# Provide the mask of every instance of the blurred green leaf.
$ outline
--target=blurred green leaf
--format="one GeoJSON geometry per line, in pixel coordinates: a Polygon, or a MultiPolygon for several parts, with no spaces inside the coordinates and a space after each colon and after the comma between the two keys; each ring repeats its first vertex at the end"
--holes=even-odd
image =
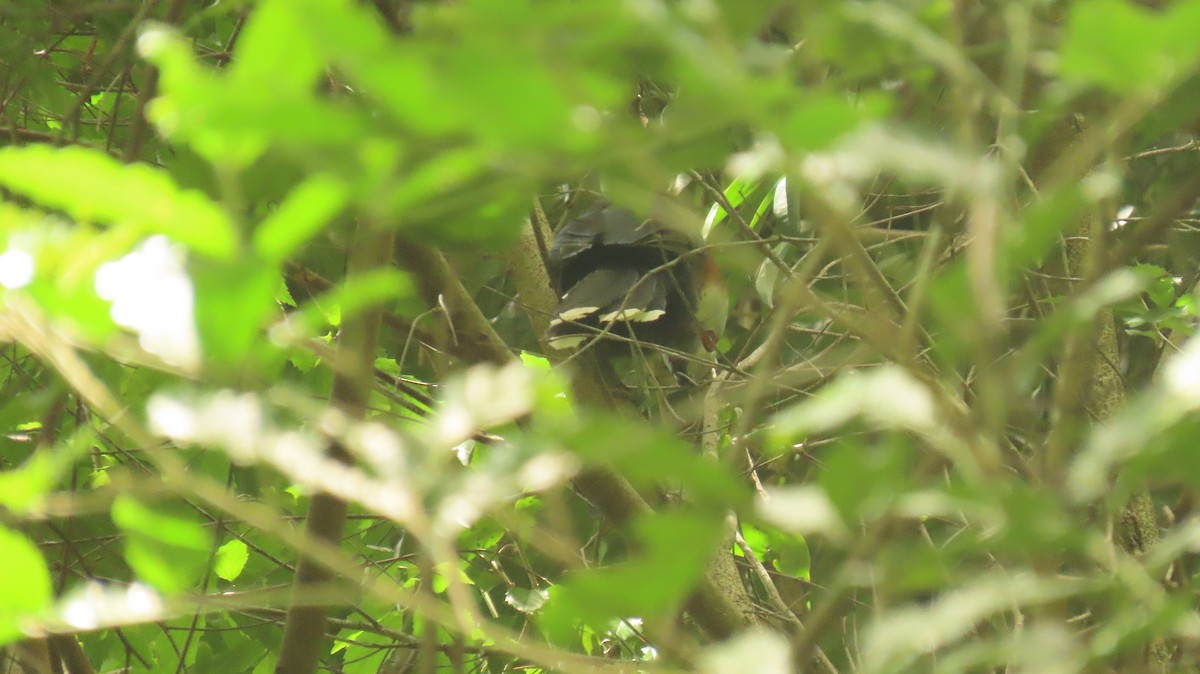
{"type": "Polygon", "coordinates": [[[93,429],[87,427],[79,430],[64,442],[53,448],[45,448],[33,454],[23,465],[13,470],[0,472],[0,505],[14,512],[22,512],[37,508],[41,505],[44,499],[72,468],[75,462],[91,450],[96,437],[93,429]]]}
{"type": "Polygon", "coordinates": [[[545,429],[561,442],[569,442],[569,447],[585,461],[595,465],[613,467],[636,486],[655,489],[665,481],[677,482],[684,492],[696,495],[698,504],[712,508],[736,507],[747,502],[749,495],[744,486],[731,475],[725,467],[702,456],[676,436],[646,425],[633,423],[628,420],[591,414],[586,425],[569,431],[553,426],[545,429]]]}
{"type": "Polygon", "coordinates": [[[890,99],[884,92],[872,92],[853,101],[841,93],[821,92],[812,95],[790,109],[783,115],[778,131],[780,141],[790,149],[809,151],[826,149],[841,137],[869,121],[884,116],[890,109],[890,99]]]}
{"type": "Polygon", "coordinates": [[[19,621],[48,607],[53,595],[50,573],[39,549],[23,535],[4,527],[0,527],[0,559],[4,560],[4,572],[0,574],[0,644],[8,644],[22,637],[23,632],[19,621]]]}
{"type": "Polygon", "coordinates": [[[961,587],[925,606],[919,604],[896,610],[873,624],[866,636],[864,670],[872,672],[898,672],[909,666],[921,655],[963,636],[977,624],[991,614],[1010,610],[1015,606],[1038,606],[1069,595],[1073,589],[1070,583],[1039,578],[1028,574],[990,574],[961,587]]]}
{"type": "Polygon", "coordinates": [[[134,228],[141,234],[162,233],[199,253],[219,259],[229,259],[238,249],[238,233],[221,208],[199,192],[179,189],[167,174],[144,164],[124,165],[99,152],[77,147],[54,148],[42,145],[0,148],[0,183],[47,206],[60,209],[82,222],[95,221],[134,228]],[[69,190],[62,189],[62,180],[70,181],[73,187],[69,190]]]}
{"type": "Polygon", "coordinates": [[[514,587],[508,590],[505,594],[505,602],[521,613],[528,614],[534,614],[544,605],[548,597],[548,593],[543,590],[514,587]]]}
{"type": "Polygon", "coordinates": [[[249,258],[226,263],[192,264],[192,277],[195,284],[195,310],[196,326],[205,355],[213,364],[238,365],[261,338],[269,315],[278,310],[274,295],[279,279],[278,272],[258,259],[249,258]]]}
{"type": "Polygon", "coordinates": [[[243,28],[238,45],[238,58],[234,61],[230,76],[241,88],[266,87],[275,93],[286,92],[291,95],[303,95],[308,93],[324,69],[320,42],[312,39],[303,21],[303,3],[295,3],[284,0],[268,0],[257,4],[243,28]]]}
{"type": "Polygon", "coordinates": [[[555,588],[543,610],[541,622],[552,634],[562,639],[575,620],[596,627],[618,618],[641,617],[649,618],[663,615],[684,598],[706,567],[724,531],[723,516],[673,511],[638,519],[634,526],[637,538],[641,545],[638,556],[624,563],[605,568],[585,570],[569,575],[565,583],[555,588]]]}
{"type": "Polygon", "coordinates": [[[381,269],[366,274],[350,277],[330,291],[311,300],[300,307],[300,312],[288,320],[298,320],[306,331],[314,333],[326,323],[339,324],[344,317],[358,312],[365,307],[410,295],[413,289],[408,276],[396,269],[381,269]]]}
{"type": "Polygon", "coordinates": [[[773,540],[772,545],[773,554],[771,562],[775,569],[790,576],[804,580],[810,580],[812,562],[810,550],[805,540],[799,536],[781,536],[773,540]]]}
{"type": "Polygon", "coordinates": [[[287,259],[302,245],[318,233],[335,216],[345,207],[348,195],[344,186],[338,181],[327,176],[318,175],[310,178],[290,192],[278,208],[255,229],[253,240],[254,248],[266,261],[277,262],[287,259]]]}
{"type": "Polygon", "coordinates": [[[189,587],[198,580],[208,562],[210,538],[184,507],[162,503],[148,505],[131,496],[122,495],[115,500],[112,507],[112,520],[125,534],[125,556],[130,566],[141,580],[166,593],[181,591],[189,587]]]}
{"type": "Polygon", "coordinates": [[[763,629],[753,629],[740,634],[734,638],[709,647],[702,654],[703,671],[712,674],[733,674],[744,671],[751,662],[756,674],[788,674],[794,671],[790,649],[786,639],[778,633],[763,629]]]}
{"type": "MultiPolygon", "coordinates": [[[[299,152],[311,151],[313,146],[328,147],[352,144],[363,139],[368,124],[359,115],[320,99],[316,99],[299,89],[278,89],[272,83],[256,80],[271,63],[266,57],[250,64],[246,75],[232,78],[222,77],[198,64],[186,42],[171,28],[154,24],[143,29],[138,49],[160,68],[160,96],[152,102],[147,114],[165,136],[190,143],[196,152],[219,167],[244,168],[262,156],[272,141],[299,152]]],[[[289,66],[283,72],[286,81],[289,72],[300,81],[307,66],[289,66]]],[[[285,14],[281,3],[274,3],[268,13],[285,14]]]]}
{"type": "Polygon", "coordinates": [[[1166,12],[1154,12],[1122,0],[1094,0],[1073,4],[1061,55],[1062,74],[1077,81],[1095,84],[1120,94],[1152,92],[1184,74],[1194,72],[1200,45],[1194,38],[1200,28],[1200,3],[1194,0],[1175,3],[1166,12]]]}
{"type": "Polygon", "coordinates": [[[823,389],[817,397],[801,402],[777,415],[770,429],[773,444],[782,448],[786,442],[794,438],[830,430],[857,418],[862,418],[886,428],[905,428],[919,431],[936,429],[938,421],[933,395],[926,386],[898,367],[883,366],[874,369],[848,373],[823,389]]]}

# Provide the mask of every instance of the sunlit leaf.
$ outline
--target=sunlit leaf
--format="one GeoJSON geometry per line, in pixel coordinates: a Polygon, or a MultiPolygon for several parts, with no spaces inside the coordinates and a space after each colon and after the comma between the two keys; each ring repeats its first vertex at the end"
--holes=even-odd
{"type": "Polygon", "coordinates": [[[47,607],[53,596],[50,574],[42,555],[36,546],[21,534],[4,527],[0,527],[0,559],[4,560],[4,573],[0,573],[0,644],[7,644],[19,638],[22,633],[17,619],[40,611],[47,607]]]}
{"type": "MultiPolygon", "coordinates": [[[[732,208],[736,209],[752,195],[760,193],[763,189],[758,179],[748,179],[739,177],[733,180],[723,191],[725,199],[732,208]]],[[[707,241],[710,237],[713,230],[729,216],[722,204],[714,202],[710,208],[701,232],[701,237],[707,241]]]]}
{"type": "Polygon", "coordinates": [[[759,629],[740,634],[736,638],[709,648],[701,655],[701,672],[708,674],[733,674],[743,672],[749,663],[753,663],[754,671],[760,674],[788,674],[794,670],[791,664],[791,654],[789,644],[783,636],[775,632],[759,629]]]}
{"type": "Polygon", "coordinates": [[[920,430],[934,428],[938,422],[932,393],[922,384],[900,368],[885,366],[876,369],[848,374],[822,391],[816,398],[803,401],[777,416],[771,430],[773,437],[784,439],[827,430],[846,423],[852,419],[862,417],[884,426],[920,430]]]}
{"type": "Polygon", "coordinates": [[[514,587],[508,590],[505,594],[505,602],[521,613],[528,614],[536,613],[547,600],[548,594],[543,590],[514,587]]]}
{"type": "Polygon", "coordinates": [[[214,562],[214,573],[219,577],[228,581],[234,581],[240,576],[248,559],[248,546],[239,539],[231,539],[218,548],[214,562]]]}
{"type": "Polygon", "coordinates": [[[178,188],[167,174],[144,164],[124,165],[99,152],[77,147],[54,148],[42,145],[0,148],[0,183],[44,205],[60,209],[82,222],[93,221],[136,226],[146,233],[162,233],[200,253],[222,259],[232,256],[238,248],[238,236],[232,224],[220,207],[198,192],[178,188]],[[64,179],[72,184],[72,190],[61,189],[64,179]]]}
{"type": "Polygon", "coordinates": [[[322,73],[321,42],[312,39],[305,29],[299,4],[281,0],[257,3],[246,22],[238,44],[238,58],[234,61],[231,75],[240,85],[267,87],[276,92],[305,93],[322,73]]]}
{"type": "Polygon", "coordinates": [[[758,502],[757,506],[764,519],[784,530],[799,533],[824,533],[835,535],[842,534],[843,525],[833,505],[823,490],[814,486],[792,486],[772,489],[758,502]]]}
{"type": "Polygon", "coordinates": [[[1067,595],[1073,590],[1070,584],[1042,579],[1030,575],[992,574],[949,593],[927,606],[916,605],[896,610],[873,624],[865,637],[864,668],[871,672],[900,671],[920,655],[932,652],[940,646],[967,634],[977,623],[993,613],[1011,610],[1015,607],[1037,606],[1067,595]]]}
{"type": "Polygon", "coordinates": [[[35,453],[22,465],[16,469],[0,472],[0,505],[15,512],[21,512],[38,507],[46,496],[70,470],[74,462],[90,450],[95,439],[95,434],[91,428],[82,428],[58,446],[35,453]]]}

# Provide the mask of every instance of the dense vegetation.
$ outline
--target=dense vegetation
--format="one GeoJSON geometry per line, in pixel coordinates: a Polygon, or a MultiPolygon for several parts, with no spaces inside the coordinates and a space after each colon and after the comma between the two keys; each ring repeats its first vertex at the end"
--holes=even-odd
{"type": "Polygon", "coordinates": [[[1136,672],[1200,670],[1200,520],[1194,512],[1200,483],[1200,210],[1200,0],[816,1],[740,0],[233,0],[0,2],[0,642],[0,672],[759,672],[1136,672]],[[649,345],[621,358],[598,348],[548,349],[544,332],[557,299],[544,254],[555,230],[604,198],[693,233],[721,267],[731,310],[719,345],[672,376],[649,345]]]}

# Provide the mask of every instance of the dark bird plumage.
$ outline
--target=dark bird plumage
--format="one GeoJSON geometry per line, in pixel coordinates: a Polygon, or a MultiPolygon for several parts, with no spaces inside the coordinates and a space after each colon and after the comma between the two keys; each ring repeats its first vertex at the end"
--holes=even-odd
{"type": "Polygon", "coordinates": [[[654,220],[640,218],[626,209],[607,204],[594,208],[566,224],[557,234],[548,255],[559,285],[560,300],[550,324],[549,341],[554,348],[572,348],[600,335],[602,331],[647,343],[690,352],[706,340],[696,314],[702,286],[716,266],[707,255],[691,254],[696,245],[686,234],[654,220]]]}

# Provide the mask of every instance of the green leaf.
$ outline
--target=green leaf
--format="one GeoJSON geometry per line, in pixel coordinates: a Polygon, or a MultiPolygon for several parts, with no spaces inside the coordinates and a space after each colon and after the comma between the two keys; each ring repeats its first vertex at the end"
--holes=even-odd
{"type": "Polygon", "coordinates": [[[863,418],[885,428],[900,428],[936,433],[939,421],[933,395],[927,386],[898,366],[886,365],[869,370],[849,372],[823,388],[815,397],[804,400],[776,415],[769,431],[773,444],[784,450],[794,438],[828,431],[858,418],[863,418]]]}
{"type": "Polygon", "coordinates": [[[550,362],[545,357],[525,351],[522,351],[519,356],[523,364],[530,368],[535,370],[548,371],[552,369],[550,362]]]}
{"type": "MultiPolygon", "coordinates": [[[[301,67],[291,75],[291,86],[283,89],[257,79],[269,65],[267,56],[256,57],[243,76],[228,78],[198,64],[187,41],[170,27],[153,24],[143,30],[137,46],[148,59],[160,68],[159,97],[152,101],[147,113],[164,136],[189,143],[196,152],[214,164],[223,167],[246,167],[260,157],[273,142],[309,154],[314,146],[325,148],[352,146],[364,138],[367,121],[357,112],[313,96],[306,90],[295,87],[306,67],[301,67]]],[[[300,49],[315,42],[309,38],[300,49]]]]}
{"type": "Polygon", "coordinates": [[[474,585],[473,581],[459,565],[454,564],[447,562],[436,564],[434,577],[430,586],[435,593],[440,594],[444,592],[450,586],[452,573],[456,578],[458,582],[468,585],[474,585]]]}
{"type": "MultiPolygon", "coordinates": [[[[913,459],[911,446],[900,435],[886,436],[887,441],[869,447],[851,437],[840,441],[821,475],[820,484],[829,500],[841,516],[840,522],[854,522],[879,516],[897,496],[910,488],[909,467],[913,459]]],[[[814,513],[814,529],[835,531],[840,528],[837,517],[823,513],[814,513]]]]}
{"type": "Polygon", "coordinates": [[[195,286],[195,321],[205,356],[214,363],[239,365],[244,356],[260,341],[268,316],[277,309],[274,299],[274,292],[278,284],[278,272],[272,267],[252,258],[226,263],[193,265],[192,275],[195,286]]]}
{"type": "Polygon", "coordinates": [[[22,535],[5,527],[0,527],[0,558],[3,562],[3,571],[0,575],[0,646],[19,639],[22,633],[18,620],[46,608],[53,598],[53,588],[49,571],[38,547],[22,535]]]}
{"type": "Polygon", "coordinates": [[[77,147],[55,148],[43,145],[0,148],[0,184],[45,205],[62,210],[81,222],[99,222],[132,227],[145,234],[162,233],[199,253],[221,259],[230,259],[238,249],[238,235],[232,223],[218,205],[199,192],[180,189],[166,173],[145,164],[124,165],[98,151],[77,147]],[[63,189],[64,183],[69,183],[72,189],[63,189]]]}
{"type": "Polygon", "coordinates": [[[291,3],[310,43],[319,45],[325,57],[333,62],[352,80],[364,88],[397,118],[426,133],[434,134],[446,131],[461,118],[461,114],[445,106],[434,108],[425,103],[437,96],[439,88],[432,62],[416,49],[407,49],[391,40],[385,29],[369,10],[340,0],[322,0],[302,3],[291,3]]]}
{"type": "Polygon", "coordinates": [[[288,258],[344,208],[349,195],[343,183],[329,176],[318,175],[311,177],[291,191],[277,209],[258,226],[253,237],[254,248],[266,261],[279,262],[288,258]]]}
{"type": "Polygon", "coordinates": [[[1016,271],[1028,265],[1040,263],[1053,246],[1060,242],[1064,229],[1077,222],[1091,202],[1079,183],[1072,183],[1043,197],[1026,209],[1023,220],[1002,231],[1003,281],[1014,275],[1016,271]]]}
{"type": "Polygon", "coordinates": [[[184,510],[180,507],[168,507],[164,505],[150,506],[130,496],[121,495],[115,500],[112,507],[112,517],[114,522],[128,534],[135,534],[173,545],[199,550],[207,550],[208,538],[193,518],[183,514],[184,510]]]}
{"type": "Polygon", "coordinates": [[[307,34],[301,16],[302,10],[297,3],[286,0],[268,0],[257,4],[246,23],[238,44],[237,55],[231,70],[231,77],[244,87],[266,87],[273,92],[287,91],[291,94],[306,94],[323,71],[324,63],[320,51],[321,43],[307,34]]]}
{"type": "Polygon", "coordinates": [[[556,587],[544,609],[541,622],[554,638],[569,638],[564,628],[579,621],[597,628],[617,618],[641,617],[648,618],[668,613],[686,596],[706,567],[724,531],[724,515],[675,511],[657,514],[637,520],[634,526],[636,537],[640,544],[641,555],[627,562],[609,567],[584,570],[569,576],[564,584],[556,587]]]}
{"type": "Polygon", "coordinates": [[[781,633],[762,628],[757,628],[738,634],[735,638],[721,642],[706,649],[701,655],[702,671],[711,674],[740,674],[746,671],[748,663],[753,663],[753,671],[757,674],[787,674],[798,670],[792,666],[788,641],[781,633]]]}
{"type": "Polygon", "coordinates": [[[1131,91],[1152,92],[1173,80],[1195,71],[1200,42],[1194,38],[1200,30],[1200,1],[1175,3],[1169,12],[1155,12],[1121,0],[1093,0],[1073,4],[1061,53],[1061,70],[1064,77],[1083,83],[1097,85],[1117,93],[1127,94],[1131,91]]]}
{"type": "Polygon", "coordinates": [[[148,505],[130,496],[122,495],[115,500],[112,507],[112,520],[125,534],[125,558],[140,579],[163,592],[175,592],[188,588],[198,580],[208,560],[209,537],[184,506],[171,506],[164,503],[148,505]]]}
{"type": "Polygon", "coordinates": [[[635,424],[621,418],[596,416],[581,428],[571,431],[552,427],[547,429],[557,442],[564,442],[583,459],[593,464],[615,468],[636,486],[650,489],[657,488],[666,480],[677,482],[684,491],[697,496],[697,504],[718,509],[739,505],[749,500],[745,488],[724,466],[700,456],[693,447],[684,442],[677,436],[643,424],[635,424]],[[614,443],[612,438],[620,438],[620,443],[614,443]]]}
{"type": "Polygon", "coordinates": [[[827,92],[814,95],[788,110],[778,130],[780,141],[789,149],[811,151],[824,149],[840,138],[866,122],[883,116],[891,107],[891,99],[882,93],[861,96],[853,101],[842,92],[827,92]]]}
{"type": "MultiPolygon", "coordinates": [[[[736,209],[752,195],[763,192],[762,181],[756,178],[750,179],[739,177],[733,180],[724,190],[724,196],[731,207],[736,209]]],[[[726,219],[729,215],[719,202],[714,202],[710,208],[701,231],[701,236],[704,240],[708,240],[714,228],[726,219]]]]}
{"type": "Polygon", "coordinates": [[[811,571],[811,557],[809,548],[803,536],[781,536],[771,544],[774,553],[773,566],[780,572],[799,579],[809,580],[811,571]]]}
{"type": "Polygon", "coordinates": [[[25,463],[15,470],[0,472],[0,505],[16,512],[22,512],[39,507],[44,498],[71,469],[75,461],[86,455],[95,440],[95,431],[90,427],[82,427],[69,440],[49,450],[44,449],[33,454],[25,463]]]}
{"type": "Polygon", "coordinates": [[[440,152],[428,161],[410,170],[388,196],[388,211],[404,215],[417,205],[432,199],[441,200],[447,195],[463,189],[472,181],[486,172],[488,155],[479,149],[465,149],[440,152]]]}
{"type": "Polygon", "coordinates": [[[210,631],[203,639],[202,644],[207,645],[211,640],[212,650],[205,649],[203,654],[196,657],[195,662],[188,667],[186,671],[203,672],[246,672],[263,660],[266,655],[262,645],[244,636],[236,630],[242,626],[228,620],[230,629],[218,630],[211,626],[207,627],[210,631]],[[219,640],[214,633],[220,634],[219,640]]]}
{"type": "Polygon", "coordinates": [[[234,581],[240,576],[248,559],[248,546],[239,539],[232,539],[219,547],[215,557],[213,571],[219,577],[228,581],[234,581]]]}
{"type": "Polygon", "coordinates": [[[293,320],[299,320],[303,330],[314,333],[327,322],[337,324],[347,316],[365,308],[410,295],[412,288],[411,283],[406,275],[395,269],[381,269],[372,272],[351,277],[331,290],[305,303],[293,320]]]}
{"type": "MultiPolygon", "coordinates": [[[[780,267],[771,260],[764,258],[760,264],[754,278],[754,287],[760,298],[768,307],[774,307],[774,297],[779,284],[779,278],[781,274],[780,267]]],[[[787,242],[774,245],[773,251],[780,259],[787,260],[793,255],[795,247],[787,242]]]]}

